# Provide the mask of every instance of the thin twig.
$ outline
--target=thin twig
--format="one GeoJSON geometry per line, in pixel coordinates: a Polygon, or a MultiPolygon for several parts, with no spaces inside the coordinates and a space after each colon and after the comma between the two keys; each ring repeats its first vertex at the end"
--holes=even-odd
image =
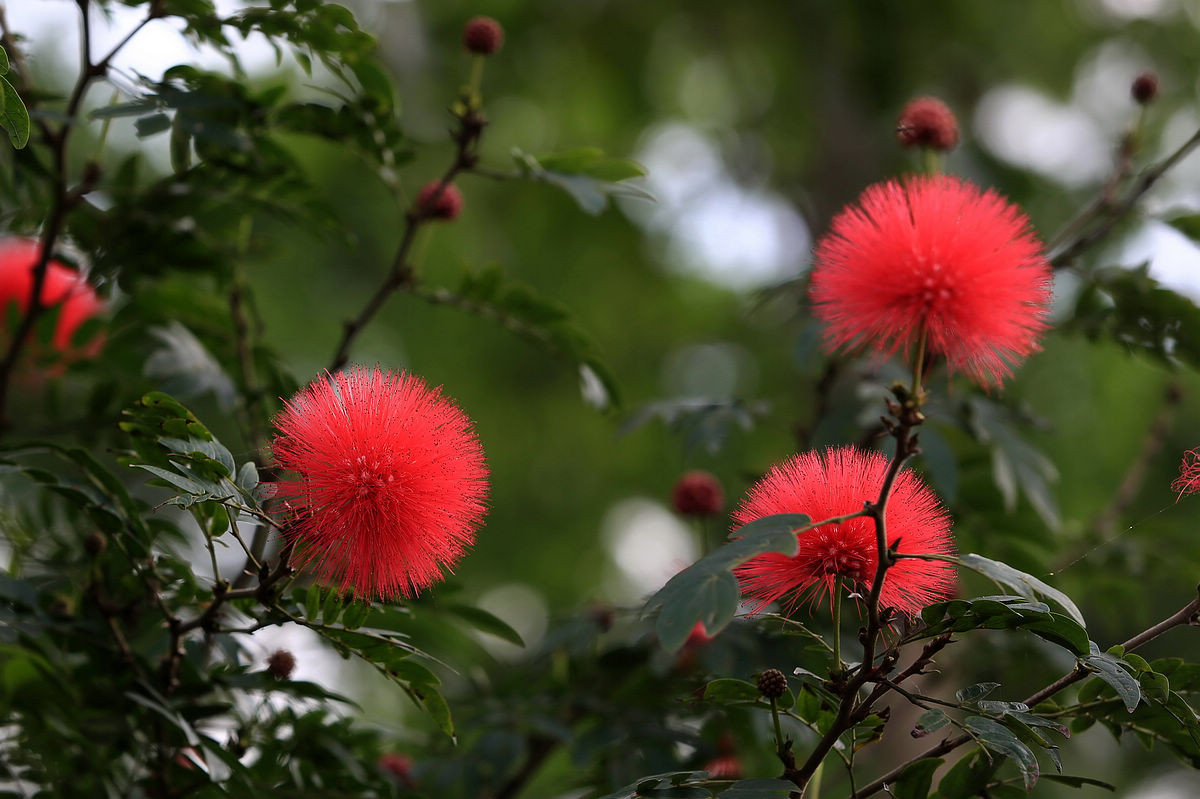
{"type": "Polygon", "coordinates": [[[94,80],[106,75],[111,60],[147,23],[163,15],[159,2],[152,2],[147,16],[99,61],[91,62],[90,0],[76,0],[81,17],[80,71],[65,108],[65,119],[57,131],[43,125],[44,138],[52,153],[53,193],[50,212],[45,222],[39,244],[39,255],[33,266],[30,291],[25,310],[0,362],[0,434],[8,426],[7,406],[11,381],[17,363],[39,319],[48,307],[42,304],[42,296],[51,258],[63,228],[66,214],[82,194],[68,190],[68,141],[88,89],[94,80]]]}
{"type": "MultiPolygon", "coordinates": [[[[1194,626],[1200,625],[1200,587],[1198,587],[1198,596],[1174,614],[1130,638],[1121,645],[1126,652],[1136,649],[1176,627],[1187,625],[1194,626]]],[[[910,766],[921,759],[939,757],[970,741],[970,736],[962,735],[944,741],[891,770],[886,774],[852,794],[849,799],[863,799],[880,791],[897,779],[910,766]]],[[[1072,671],[1025,699],[1023,703],[1032,707],[1052,697],[1062,690],[1093,673],[1081,665],[1077,665],[1072,671]]]]}
{"type": "Polygon", "coordinates": [[[342,337],[329,366],[329,372],[337,371],[347,364],[354,342],[391,296],[399,289],[412,289],[415,284],[415,274],[409,256],[419,228],[431,218],[428,211],[459,173],[473,168],[477,161],[476,146],[486,122],[477,110],[469,108],[458,115],[459,128],[455,134],[456,150],[454,161],[444,173],[432,195],[425,199],[424,207],[416,199],[405,215],[404,230],[390,269],[383,281],[356,317],[345,323],[342,337]]]}
{"type": "Polygon", "coordinates": [[[1048,259],[1052,267],[1060,268],[1068,265],[1084,252],[1106,237],[1120,221],[1130,213],[1140,200],[1165,174],[1200,145],[1200,129],[1175,151],[1158,163],[1144,170],[1139,177],[1119,201],[1095,204],[1091,217],[1078,226],[1083,229],[1078,235],[1052,253],[1048,259]]]}

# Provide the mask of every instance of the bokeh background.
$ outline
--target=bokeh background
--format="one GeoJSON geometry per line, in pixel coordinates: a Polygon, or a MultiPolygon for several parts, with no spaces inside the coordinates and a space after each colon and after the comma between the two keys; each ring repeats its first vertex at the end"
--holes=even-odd
{"type": "MultiPolygon", "coordinates": [[[[818,3],[606,0],[349,2],[348,6],[374,34],[395,80],[414,159],[384,174],[343,148],[298,137],[291,143],[349,234],[342,238],[274,219],[260,224],[246,267],[270,342],[298,381],[307,381],[328,363],[342,326],[381,281],[400,235],[404,196],[442,172],[452,156],[447,108],[470,70],[458,38],[464,19],[482,12],[503,22],[507,41],[485,71],[483,165],[510,171],[513,148],[538,154],[590,145],[641,162],[654,202],[623,197],[595,217],[549,186],[468,175],[460,180],[466,211],[453,223],[427,227],[417,248],[422,275],[435,284],[493,265],[572,309],[621,386],[620,405],[599,410],[586,401],[577,369],[486,321],[404,295],[395,296],[356,347],[354,361],[413,370],[446,389],[477,421],[495,481],[489,522],[455,577],[467,594],[536,641],[556,615],[595,601],[631,606],[698,555],[702,536],[669,509],[670,486],[686,469],[705,468],[721,477],[731,505],[768,466],[799,448],[859,440],[875,416],[890,372],[867,363],[829,375],[802,305],[810,248],[836,211],[873,181],[917,169],[916,157],[895,145],[895,116],[914,95],[935,94],[957,111],[963,138],[947,169],[993,187],[1024,207],[1044,240],[1070,219],[1112,172],[1117,143],[1138,118],[1128,85],[1144,69],[1159,74],[1162,93],[1145,115],[1139,164],[1168,154],[1200,126],[1200,3],[1192,0],[1046,0],[818,3]]],[[[1065,327],[1052,333],[1010,386],[983,398],[1015,410],[1016,428],[1050,462],[1005,510],[989,446],[949,420],[933,424],[927,470],[956,516],[960,548],[999,558],[1053,582],[1079,601],[1096,641],[1117,642],[1188,601],[1200,575],[1196,498],[1177,501],[1169,487],[1184,451],[1200,444],[1200,384],[1193,374],[1065,327]]],[[[1200,210],[1200,156],[1177,167],[1086,264],[1134,266],[1149,260],[1151,275],[1191,297],[1200,297],[1200,249],[1168,221],[1200,210]]],[[[9,27],[27,36],[31,65],[43,85],[69,86],[77,47],[75,6],[65,0],[11,0],[4,5],[9,27]]],[[[1188,773],[1144,767],[1138,745],[1093,729],[1074,770],[1116,780],[1136,799],[1197,796],[1200,783],[1188,773]]],[[[229,72],[221,55],[192,51],[169,23],[154,23],[117,59],[118,75],[130,82],[187,60],[229,72]]],[[[253,37],[239,47],[243,65],[262,86],[285,85],[297,96],[319,97],[337,83],[319,69],[312,79],[253,37]]],[[[139,140],[129,119],[117,119],[107,135],[106,163],[138,150],[156,171],[170,170],[165,134],[139,140]]],[[[1000,662],[1015,694],[1025,684],[1021,659],[983,635],[963,656],[969,670],[1000,662]]],[[[112,44],[137,21],[141,12],[114,5],[96,40],[112,44]]],[[[306,649],[301,675],[344,682],[340,661],[306,649]]],[[[1056,283],[1056,317],[1069,318],[1079,278],[1065,269],[1056,283]]],[[[198,414],[220,428],[220,390],[188,399],[198,414]]],[[[371,704],[380,723],[398,723],[399,701],[380,688],[371,704]]],[[[974,390],[943,378],[932,388],[958,402],[974,390]]],[[[1189,630],[1148,648],[1165,654],[1189,647],[1189,630]]],[[[107,90],[96,90],[89,103],[108,103],[107,90]]]]}

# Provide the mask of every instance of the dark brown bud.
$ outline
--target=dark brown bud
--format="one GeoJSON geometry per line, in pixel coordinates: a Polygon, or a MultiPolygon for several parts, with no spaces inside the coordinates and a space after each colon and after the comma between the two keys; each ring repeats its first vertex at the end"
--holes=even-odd
{"type": "Polygon", "coordinates": [[[86,553],[93,558],[98,556],[104,552],[107,547],[107,538],[101,533],[97,531],[91,533],[84,539],[83,546],[86,553]]]}
{"type": "Polygon", "coordinates": [[[1156,74],[1148,71],[1140,74],[1135,78],[1131,85],[1131,94],[1137,103],[1143,105],[1147,105],[1155,99],[1159,90],[1159,80],[1156,74]]]}
{"type": "Polygon", "coordinates": [[[692,471],[680,476],[672,490],[672,504],[677,512],[686,516],[710,516],[719,514],[724,508],[724,496],[721,484],[712,474],[704,471],[692,471]]]}
{"type": "Polygon", "coordinates": [[[280,649],[272,653],[267,660],[267,671],[275,678],[281,680],[285,680],[289,678],[293,671],[296,664],[295,658],[291,652],[287,650],[280,649]]]}
{"type": "Polygon", "coordinates": [[[788,689],[786,677],[777,669],[766,669],[759,677],[757,683],[758,690],[763,697],[770,699],[776,699],[784,695],[788,689]]]}
{"type": "Polygon", "coordinates": [[[504,39],[503,29],[497,21],[488,17],[480,16],[469,20],[464,27],[463,36],[463,44],[469,52],[479,55],[491,55],[498,51],[502,46],[504,39]]]}

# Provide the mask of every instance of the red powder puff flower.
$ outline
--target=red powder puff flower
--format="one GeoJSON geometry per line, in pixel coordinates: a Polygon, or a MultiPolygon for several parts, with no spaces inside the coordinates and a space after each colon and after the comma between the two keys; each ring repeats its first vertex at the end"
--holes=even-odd
{"type": "Polygon", "coordinates": [[[710,516],[720,513],[724,506],[724,495],[720,482],[710,473],[703,471],[691,471],[681,476],[672,489],[672,504],[679,514],[687,516],[710,516]]]}
{"type": "Polygon", "coordinates": [[[911,350],[925,334],[928,352],[945,356],[951,369],[961,370],[981,384],[996,384],[1011,373],[1012,366],[1038,349],[1037,339],[1047,327],[1045,316],[1050,295],[1051,272],[1025,215],[998,195],[952,177],[915,177],[904,183],[889,181],[866,188],[856,204],[841,211],[816,249],[810,289],[815,313],[825,324],[826,345],[853,350],[870,347],[885,355],[911,350]]]}
{"type": "Polygon", "coordinates": [[[1200,491],[1200,447],[1186,452],[1183,457],[1180,467],[1180,475],[1171,485],[1171,489],[1178,492],[1177,502],[1186,494],[1192,494],[1200,491]]]}
{"type": "Polygon", "coordinates": [[[741,761],[735,754],[725,754],[715,758],[702,767],[707,772],[710,779],[717,780],[740,780],[743,773],[741,761]]]}
{"type": "Polygon", "coordinates": [[[958,142],[959,134],[957,120],[954,114],[945,103],[935,97],[919,97],[909,102],[902,111],[897,122],[897,136],[902,145],[906,147],[920,146],[944,151],[954,148],[958,142]]]}
{"type": "Polygon", "coordinates": [[[415,787],[415,781],[412,775],[412,760],[406,756],[395,752],[386,753],[379,758],[377,764],[380,769],[409,788],[415,787]]]}
{"type": "MultiPolygon", "coordinates": [[[[864,594],[871,590],[877,563],[875,523],[868,517],[856,517],[840,524],[828,524],[798,534],[799,549],[794,557],[772,552],[752,558],[735,570],[745,597],[754,604],[754,613],[771,603],[786,598],[789,611],[804,599],[832,598],[838,578],[843,578],[864,594]]],[[[889,460],[879,453],[844,447],[796,455],[774,466],[765,477],[755,484],[732,517],[740,526],[766,516],[784,513],[802,513],[817,521],[862,510],[865,501],[876,501],[889,467],[889,460]]],[[[952,555],[954,550],[949,517],[934,493],[913,472],[903,471],[897,477],[885,510],[887,539],[900,553],[952,555]]],[[[952,565],[943,561],[900,559],[887,571],[880,597],[880,605],[913,615],[928,604],[947,597],[955,582],[952,565]]]]}
{"type": "Polygon", "coordinates": [[[423,186],[418,193],[415,205],[416,212],[422,217],[448,221],[455,219],[462,212],[463,200],[461,192],[452,184],[443,185],[441,181],[431,181],[423,186]]]}
{"type": "MultiPolygon", "coordinates": [[[[94,355],[100,344],[99,338],[81,352],[72,351],[71,340],[75,332],[85,321],[99,313],[105,307],[93,289],[77,272],[52,259],[48,263],[39,300],[44,307],[59,307],[54,333],[51,340],[54,350],[63,355],[94,355]]],[[[33,272],[41,253],[41,243],[25,239],[8,239],[0,243],[0,324],[10,305],[14,303],[19,313],[26,313],[33,286],[33,272]]]]}
{"type": "Polygon", "coordinates": [[[321,580],[360,596],[410,597],[442,578],[442,571],[463,556],[484,516],[488,489],[485,456],[468,417],[451,401],[413,375],[360,367],[312,382],[287,402],[275,421],[279,431],[271,446],[279,467],[297,474],[277,485],[277,495],[290,507],[284,534],[296,545],[296,564],[313,568],[321,580]]]}

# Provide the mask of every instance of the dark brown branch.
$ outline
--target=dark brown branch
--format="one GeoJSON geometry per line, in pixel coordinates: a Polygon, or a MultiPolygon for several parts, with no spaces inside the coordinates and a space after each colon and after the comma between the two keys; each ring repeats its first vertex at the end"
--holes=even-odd
{"type": "Polygon", "coordinates": [[[867,683],[879,681],[895,661],[895,653],[891,652],[880,665],[876,665],[876,647],[885,624],[879,609],[879,600],[887,571],[894,562],[887,538],[885,518],[887,505],[895,480],[906,462],[918,452],[915,430],[925,419],[920,410],[921,395],[918,370],[911,394],[899,385],[893,390],[899,402],[887,401],[892,418],[885,418],[884,423],[896,440],[896,449],[876,501],[865,506],[865,513],[875,521],[877,565],[866,606],[868,623],[862,634],[863,656],[861,664],[839,691],[842,698],[834,721],[799,768],[792,768],[780,752],[785,768],[783,778],[792,781],[803,792],[817,769],[842,735],[854,725],[856,717],[868,715],[875,696],[874,692],[860,703],[859,692],[867,683]]]}
{"type": "MultiPolygon", "coordinates": [[[[1200,586],[1197,597],[1175,613],[1124,642],[1122,646],[1125,651],[1133,651],[1179,625],[1200,626],[1200,586]]],[[[876,793],[895,780],[910,766],[921,759],[939,757],[972,740],[970,736],[962,735],[944,741],[893,769],[878,779],[854,792],[849,799],[863,799],[876,793]]],[[[1078,664],[1072,671],[1026,698],[1023,702],[1031,707],[1050,698],[1071,685],[1091,675],[1091,671],[1078,664]]]]}
{"type": "MultiPolygon", "coordinates": [[[[42,124],[43,136],[52,153],[53,193],[51,208],[43,227],[38,258],[33,267],[31,288],[25,311],[0,362],[0,434],[8,425],[7,406],[11,381],[18,361],[39,319],[47,309],[41,301],[49,263],[63,228],[66,214],[81,195],[68,189],[68,141],[88,89],[94,80],[106,75],[111,60],[148,22],[163,15],[159,2],[152,2],[147,16],[99,61],[91,62],[90,0],[76,0],[81,15],[80,72],[66,104],[64,123],[56,130],[42,124]]],[[[19,50],[13,48],[14,57],[20,62],[19,50]]]]}
{"type": "Polygon", "coordinates": [[[1118,223],[1130,213],[1141,199],[1165,174],[1200,145],[1200,129],[1175,151],[1158,163],[1144,170],[1119,201],[1093,203],[1091,213],[1082,217],[1081,232],[1069,242],[1059,247],[1049,258],[1050,264],[1056,268],[1067,266],[1080,255],[1106,237],[1118,223]]]}
{"type": "Polygon", "coordinates": [[[351,349],[356,339],[394,293],[401,289],[412,289],[415,285],[414,270],[408,259],[419,228],[430,219],[428,211],[459,173],[473,169],[477,161],[476,146],[486,122],[479,111],[469,108],[458,115],[459,127],[455,134],[456,152],[454,161],[444,173],[432,195],[425,200],[426,208],[419,207],[415,198],[405,217],[404,230],[390,269],[383,281],[356,317],[345,323],[342,337],[329,366],[331,372],[339,370],[348,363],[351,349]]]}

